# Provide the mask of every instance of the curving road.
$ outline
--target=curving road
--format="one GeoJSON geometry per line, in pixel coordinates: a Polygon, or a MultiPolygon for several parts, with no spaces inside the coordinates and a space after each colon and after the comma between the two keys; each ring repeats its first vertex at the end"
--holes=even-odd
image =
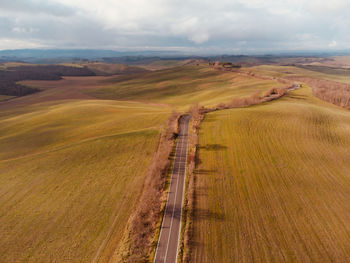
{"type": "Polygon", "coordinates": [[[180,118],[180,132],[178,138],[172,172],[168,196],[161,229],[154,261],[156,263],[175,263],[177,259],[181,225],[182,210],[186,171],[187,159],[188,133],[189,121],[190,117],[186,115],[180,118]]]}

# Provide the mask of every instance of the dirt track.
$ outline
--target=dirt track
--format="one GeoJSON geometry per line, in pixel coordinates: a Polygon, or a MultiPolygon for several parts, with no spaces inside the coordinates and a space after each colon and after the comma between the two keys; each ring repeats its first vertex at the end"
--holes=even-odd
{"type": "Polygon", "coordinates": [[[154,262],[159,263],[163,262],[170,263],[175,263],[177,258],[181,224],[182,210],[184,190],[186,173],[187,157],[188,136],[189,116],[185,116],[180,119],[180,131],[177,144],[171,179],[167,202],[163,219],[163,221],[154,262]]]}

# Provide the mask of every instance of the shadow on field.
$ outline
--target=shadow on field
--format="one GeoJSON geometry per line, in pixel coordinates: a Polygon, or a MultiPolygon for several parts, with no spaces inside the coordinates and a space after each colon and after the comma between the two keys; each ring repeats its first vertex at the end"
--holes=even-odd
{"type": "Polygon", "coordinates": [[[209,151],[215,151],[224,150],[228,148],[227,146],[219,144],[208,144],[204,146],[199,146],[199,149],[201,149],[209,151]]]}
{"type": "Polygon", "coordinates": [[[204,122],[212,122],[216,121],[216,118],[215,117],[206,115],[204,120],[206,121],[204,122]]]}
{"type": "Polygon", "coordinates": [[[193,173],[200,175],[206,175],[213,174],[218,171],[215,169],[197,169],[193,171],[195,172],[193,173]]]}
{"type": "Polygon", "coordinates": [[[288,97],[293,99],[302,100],[306,100],[307,98],[307,96],[303,95],[289,95],[288,97]]]}
{"type": "Polygon", "coordinates": [[[195,220],[209,220],[220,221],[224,221],[225,218],[223,213],[219,212],[215,212],[208,210],[210,209],[195,208],[194,212],[194,216],[195,220]]]}
{"type": "Polygon", "coordinates": [[[203,196],[207,196],[208,194],[208,187],[201,187],[197,186],[196,189],[195,197],[203,196]]]}

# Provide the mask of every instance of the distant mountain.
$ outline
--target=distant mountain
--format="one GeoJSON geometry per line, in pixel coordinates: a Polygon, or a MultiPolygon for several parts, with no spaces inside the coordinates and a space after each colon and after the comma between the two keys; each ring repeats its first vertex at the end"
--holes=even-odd
{"type": "Polygon", "coordinates": [[[130,56],[173,56],[178,53],[175,51],[133,51],[127,52],[108,50],[77,49],[72,49],[68,50],[64,49],[18,49],[16,50],[0,50],[0,61],[20,61],[36,63],[54,63],[75,60],[101,60],[104,58],[108,58],[130,56]]]}

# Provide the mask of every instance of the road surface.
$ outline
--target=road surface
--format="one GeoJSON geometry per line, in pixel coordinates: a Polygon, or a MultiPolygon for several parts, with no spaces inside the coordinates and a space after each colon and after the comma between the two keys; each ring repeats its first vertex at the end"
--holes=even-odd
{"type": "Polygon", "coordinates": [[[180,119],[180,130],[177,143],[170,184],[166,207],[165,210],[161,230],[154,261],[156,263],[175,263],[177,260],[179,242],[181,225],[182,211],[183,200],[185,181],[187,160],[188,130],[190,116],[186,115],[180,119]]]}

